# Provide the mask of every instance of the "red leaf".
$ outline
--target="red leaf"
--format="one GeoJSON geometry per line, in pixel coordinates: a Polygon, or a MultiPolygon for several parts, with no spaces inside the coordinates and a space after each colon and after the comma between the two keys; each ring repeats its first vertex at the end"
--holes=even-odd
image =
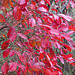
{"type": "Polygon", "coordinates": [[[10,48],[6,49],[3,53],[3,58],[6,58],[8,56],[11,49],[12,48],[10,48]]]}
{"type": "Polygon", "coordinates": [[[9,70],[11,71],[15,71],[17,67],[18,64],[16,62],[12,62],[11,64],[10,62],[9,70]]]}
{"type": "Polygon", "coordinates": [[[51,27],[47,25],[41,25],[41,28],[46,31],[52,30],[51,29],[51,27]]]}
{"type": "Polygon", "coordinates": [[[9,68],[8,63],[7,61],[2,65],[1,70],[4,75],[7,73],[8,73],[9,68]]]}
{"type": "Polygon", "coordinates": [[[5,24],[6,21],[3,15],[0,14],[0,22],[4,22],[5,24]]]}
{"type": "Polygon", "coordinates": [[[72,50],[70,46],[66,44],[63,44],[63,46],[65,46],[70,52],[72,50]]]}
{"type": "Polygon", "coordinates": [[[26,35],[27,35],[31,32],[33,32],[33,30],[31,29],[29,30],[27,30],[23,33],[26,35]]]}
{"type": "Polygon", "coordinates": [[[3,43],[1,46],[2,50],[6,49],[9,45],[10,41],[11,40],[8,40],[4,42],[3,43]]]}
{"type": "Polygon", "coordinates": [[[51,66],[52,67],[54,67],[53,63],[50,61],[50,59],[49,55],[45,53],[45,55],[47,59],[47,60],[51,66]]]}
{"type": "Polygon", "coordinates": [[[66,57],[68,58],[73,57],[73,54],[68,54],[66,57]]]}
{"type": "Polygon", "coordinates": [[[9,41],[14,41],[16,38],[16,34],[15,27],[11,27],[7,34],[7,37],[11,40],[9,41]]]}
{"type": "Polygon", "coordinates": [[[69,30],[75,31],[75,26],[69,26],[69,30]]]}
{"type": "Polygon", "coordinates": [[[64,42],[60,37],[54,36],[53,35],[54,38],[62,42],[64,42]]]}
{"type": "Polygon", "coordinates": [[[17,33],[18,35],[24,39],[27,39],[27,37],[21,33],[17,33]]]}
{"type": "Polygon", "coordinates": [[[22,11],[21,13],[21,8],[19,6],[15,6],[13,11],[13,15],[14,17],[17,21],[21,19],[22,11]]]}
{"type": "Polygon", "coordinates": [[[71,65],[75,66],[75,63],[70,63],[71,65]]]}
{"type": "Polygon", "coordinates": [[[43,59],[44,57],[43,53],[40,53],[39,59],[43,59]]]}
{"type": "Polygon", "coordinates": [[[44,73],[47,75],[52,75],[50,69],[47,69],[43,68],[44,73]]]}
{"type": "Polygon", "coordinates": [[[52,10],[53,10],[57,13],[58,12],[57,9],[52,8],[52,10]]]}
{"type": "Polygon", "coordinates": [[[44,1],[50,5],[50,0],[46,0],[44,1]]]}

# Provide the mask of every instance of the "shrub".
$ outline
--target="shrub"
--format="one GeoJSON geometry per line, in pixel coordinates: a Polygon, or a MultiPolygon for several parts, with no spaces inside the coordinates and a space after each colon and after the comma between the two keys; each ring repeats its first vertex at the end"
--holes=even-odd
{"type": "Polygon", "coordinates": [[[9,72],[15,71],[14,72],[18,75],[56,75],[63,75],[63,68],[65,67],[65,63],[69,63],[71,65],[75,66],[75,59],[73,58],[73,54],[71,54],[72,49],[75,49],[75,46],[73,41],[72,40],[71,35],[75,32],[75,28],[74,23],[75,23],[75,19],[74,19],[68,15],[67,16],[66,10],[70,8],[74,8],[74,2],[72,1],[65,2],[65,0],[27,0],[1,0],[1,10],[2,14],[0,14],[0,21],[2,25],[0,30],[2,30],[6,33],[0,35],[4,38],[3,44],[2,42],[1,48],[3,52],[3,57],[5,61],[1,68],[2,73],[5,75],[9,72]],[[60,1],[61,3],[62,9],[57,5],[60,1]],[[53,4],[54,2],[55,4],[55,5],[53,4]]]}

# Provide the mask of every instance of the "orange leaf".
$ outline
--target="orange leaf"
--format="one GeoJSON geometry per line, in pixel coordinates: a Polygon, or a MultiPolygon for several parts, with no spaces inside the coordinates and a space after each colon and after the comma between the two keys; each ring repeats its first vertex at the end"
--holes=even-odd
{"type": "Polygon", "coordinates": [[[0,14],[0,22],[4,22],[5,24],[6,21],[3,15],[0,14]]]}
{"type": "Polygon", "coordinates": [[[13,26],[17,26],[20,22],[21,21],[16,21],[18,22],[13,25],[13,26]]]}
{"type": "Polygon", "coordinates": [[[13,2],[12,4],[11,0],[9,0],[9,2],[12,8],[13,8],[13,2]]]}
{"type": "Polygon", "coordinates": [[[8,7],[8,0],[2,0],[2,6],[4,7],[8,7]]]}

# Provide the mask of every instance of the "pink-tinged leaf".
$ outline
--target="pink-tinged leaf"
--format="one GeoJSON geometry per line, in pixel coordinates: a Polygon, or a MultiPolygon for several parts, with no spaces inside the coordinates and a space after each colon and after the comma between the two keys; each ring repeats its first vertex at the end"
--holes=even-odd
{"type": "Polygon", "coordinates": [[[17,33],[21,38],[26,39],[28,38],[24,35],[25,34],[20,33],[17,33]]]}
{"type": "Polygon", "coordinates": [[[4,22],[5,24],[6,21],[3,15],[1,13],[0,16],[0,22],[4,22]]]}
{"type": "Polygon", "coordinates": [[[18,64],[18,67],[21,68],[22,72],[23,71],[25,70],[25,66],[24,66],[20,64],[18,64]]]}
{"type": "Polygon", "coordinates": [[[69,33],[66,34],[65,32],[64,35],[60,35],[68,41],[72,40],[72,38],[67,34],[69,33]]]}
{"type": "Polygon", "coordinates": [[[38,7],[40,8],[36,9],[42,12],[48,12],[48,10],[43,7],[38,7]]]}
{"type": "Polygon", "coordinates": [[[19,41],[16,42],[16,43],[19,47],[23,48],[23,46],[21,42],[19,41]]]}
{"type": "Polygon", "coordinates": [[[10,36],[10,41],[12,41],[13,42],[16,38],[16,33],[15,31],[11,37],[10,36]]]}
{"type": "Polygon", "coordinates": [[[42,25],[42,19],[41,21],[40,17],[36,17],[36,20],[39,25],[42,25]]]}
{"type": "Polygon", "coordinates": [[[42,7],[45,8],[48,12],[49,8],[45,5],[42,5],[42,4],[38,7],[42,7]]]}
{"type": "Polygon", "coordinates": [[[46,65],[42,62],[39,62],[35,63],[35,64],[31,66],[31,69],[34,71],[41,71],[41,68],[45,66],[46,65]]]}
{"type": "Polygon", "coordinates": [[[69,9],[70,8],[70,4],[69,2],[66,6],[66,9],[69,9]]]}
{"type": "Polygon", "coordinates": [[[61,33],[61,31],[67,31],[68,30],[68,26],[60,24],[62,25],[61,26],[60,25],[58,29],[61,33]]]}
{"type": "Polygon", "coordinates": [[[59,16],[54,14],[53,13],[53,17],[55,21],[57,24],[61,24],[61,20],[59,16]]]}
{"type": "Polygon", "coordinates": [[[10,62],[9,70],[11,71],[15,71],[17,67],[18,64],[16,62],[12,62],[11,64],[10,62]]]}
{"type": "Polygon", "coordinates": [[[63,64],[64,64],[64,60],[62,56],[58,56],[58,57],[62,63],[63,64]]]}
{"type": "Polygon", "coordinates": [[[55,0],[56,3],[60,1],[61,0],[55,0]]]}
{"type": "Polygon", "coordinates": [[[21,53],[19,51],[15,51],[15,54],[20,58],[21,57],[21,53]]]}
{"type": "Polygon", "coordinates": [[[6,49],[3,53],[3,58],[6,58],[8,56],[11,49],[12,48],[10,48],[6,49]]]}
{"type": "Polygon", "coordinates": [[[30,26],[32,27],[36,26],[36,22],[34,18],[30,18],[29,21],[30,26]]]}
{"type": "Polygon", "coordinates": [[[69,43],[72,49],[75,49],[75,41],[74,43],[71,39],[69,42],[69,43]]]}
{"type": "Polygon", "coordinates": [[[14,17],[17,21],[21,19],[22,11],[21,13],[21,8],[19,6],[15,6],[13,11],[13,15],[14,17]]]}
{"type": "Polygon", "coordinates": [[[50,5],[50,0],[46,0],[44,1],[50,5]]]}
{"type": "Polygon", "coordinates": [[[16,38],[16,32],[15,27],[11,27],[8,32],[7,35],[7,36],[10,40],[11,41],[13,42],[16,38]]]}
{"type": "Polygon", "coordinates": [[[15,52],[14,51],[10,51],[9,55],[10,57],[15,55],[15,52]]]}
{"type": "Polygon", "coordinates": [[[7,61],[2,65],[1,70],[4,75],[6,75],[7,74],[9,69],[8,62],[7,61]]]}
{"type": "Polygon", "coordinates": [[[74,8],[75,8],[75,3],[72,1],[70,1],[71,7],[74,8]]]}
{"type": "Polygon", "coordinates": [[[67,20],[68,21],[72,21],[73,20],[72,17],[68,16],[70,15],[58,14],[59,16],[67,20]]]}
{"type": "Polygon", "coordinates": [[[59,35],[59,31],[55,29],[51,29],[49,32],[49,33],[54,34],[58,36],[59,35]]]}
{"type": "Polygon", "coordinates": [[[18,0],[19,5],[27,4],[27,0],[18,0]]]}
{"type": "Polygon", "coordinates": [[[2,50],[6,49],[9,45],[10,41],[11,40],[8,40],[4,42],[3,43],[1,46],[2,50]]]}

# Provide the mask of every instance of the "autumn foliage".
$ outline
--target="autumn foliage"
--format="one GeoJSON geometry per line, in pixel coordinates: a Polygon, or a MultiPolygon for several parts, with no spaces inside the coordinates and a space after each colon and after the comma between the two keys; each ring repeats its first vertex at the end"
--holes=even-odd
{"type": "MultiPolygon", "coordinates": [[[[5,60],[5,61],[1,68],[2,73],[5,75],[10,72],[14,70],[17,75],[38,75],[63,75],[62,69],[63,67],[59,64],[58,60],[60,60],[61,64],[65,65],[64,64],[65,61],[69,63],[71,65],[75,66],[75,59],[73,58],[73,54],[71,54],[72,49],[75,49],[75,46],[73,41],[72,40],[71,36],[75,31],[75,27],[74,22],[75,24],[75,19],[74,19],[65,13],[64,15],[61,11],[59,11],[57,10],[61,8],[60,7],[55,5],[51,8],[50,9],[51,4],[51,0],[1,0],[1,7],[0,5],[1,11],[5,14],[0,14],[0,22],[4,24],[8,28],[3,28],[7,35],[5,35],[5,39],[2,43],[1,48],[3,51],[3,57],[5,60]],[[11,60],[7,60],[6,58],[8,57],[12,58],[11,60]],[[7,31],[6,33],[6,29],[8,29],[7,31]],[[53,12],[55,13],[52,13],[53,12]]],[[[73,0],[69,0],[66,6],[66,9],[69,9],[69,5],[73,8],[75,8],[73,0]]],[[[58,0],[54,0],[55,4],[56,4],[60,1],[61,1],[62,5],[66,4],[65,3],[65,0],[58,0]]]]}

